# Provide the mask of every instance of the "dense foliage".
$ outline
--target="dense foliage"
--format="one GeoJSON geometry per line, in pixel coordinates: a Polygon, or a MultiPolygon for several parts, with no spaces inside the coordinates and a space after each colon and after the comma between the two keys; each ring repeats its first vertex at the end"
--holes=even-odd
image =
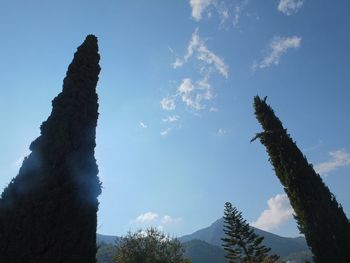
{"type": "Polygon", "coordinates": [[[349,222],[343,211],[342,207],[338,203],[335,197],[323,182],[319,174],[317,174],[282,125],[281,121],[275,116],[274,112],[266,102],[266,98],[262,101],[257,95],[254,99],[255,114],[264,131],[260,133],[256,136],[266,148],[270,161],[274,168],[276,174],[282,184],[296,215],[296,219],[300,230],[305,236],[308,244],[313,252],[315,261],[327,263],[332,262],[350,262],[350,227],[349,222]]]}
{"type": "Polygon", "coordinates": [[[115,262],[120,263],[188,263],[191,261],[184,256],[184,249],[181,244],[177,239],[173,239],[154,228],[151,228],[144,231],[138,231],[134,233],[129,232],[125,237],[123,237],[117,242],[116,253],[114,257],[115,262]]]}
{"type": "Polygon", "coordinates": [[[225,252],[221,247],[210,244],[204,241],[197,239],[195,239],[190,241],[183,243],[183,245],[185,249],[185,255],[190,259],[192,263],[227,263],[227,260],[225,258],[225,252]]]}
{"type": "Polygon", "coordinates": [[[95,139],[95,132],[98,115],[98,107],[96,87],[100,70],[97,38],[90,34],[77,50],[63,82],[63,90],[52,102],[53,109],[50,116],[41,126],[41,134],[30,146],[31,153],[24,161],[17,176],[10,183],[3,192],[0,199],[0,262],[21,263],[61,262],[76,263],[92,263],[96,261],[96,230],[98,203],[97,198],[101,191],[96,161],[94,157],[95,139]]]}
{"type": "Polygon", "coordinates": [[[113,263],[113,257],[115,253],[116,249],[114,245],[110,244],[107,244],[102,242],[98,244],[98,250],[96,255],[97,263],[113,263]]]}
{"type": "Polygon", "coordinates": [[[222,246],[226,252],[226,257],[230,263],[240,262],[251,263],[270,262],[274,262],[278,260],[278,256],[274,255],[269,255],[268,252],[272,249],[265,247],[262,243],[264,237],[256,235],[253,230],[242,216],[242,213],[240,212],[228,202],[226,202],[224,212],[224,229],[225,237],[221,239],[224,242],[222,246]]]}

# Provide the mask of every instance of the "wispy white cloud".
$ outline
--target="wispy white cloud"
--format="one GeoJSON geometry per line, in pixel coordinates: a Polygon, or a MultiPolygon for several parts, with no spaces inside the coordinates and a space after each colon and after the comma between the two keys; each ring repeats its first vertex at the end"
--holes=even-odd
{"type": "MultiPolygon", "coordinates": [[[[209,82],[209,78],[207,73],[202,79],[193,82],[191,78],[184,78],[176,89],[176,92],[169,98],[163,98],[160,103],[162,108],[165,110],[174,110],[175,106],[176,100],[183,102],[187,107],[196,111],[202,110],[202,109],[206,108],[204,101],[211,101],[214,97],[212,88],[209,82]]],[[[178,121],[179,117],[178,115],[174,115],[162,120],[164,122],[169,122],[169,123],[178,121]]],[[[211,111],[215,111],[217,109],[213,108],[211,111]]]]}
{"type": "Polygon", "coordinates": [[[141,214],[134,219],[129,222],[129,224],[133,227],[142,228],[146,228],[151,226],[156,227],[161,230],[164,231],[165,228],[170,228],[175,227],[183,222],[183,218],[181,217],[175,217],[168,215],[160,216],[158,213],[154,212],[147,212],[142,214],[141,214]]]}
{"type": "Polygon", "coordinates": [[[171,115],[173,116],[169,116],[161,120],[164,122],[167,123],[173,123],[178,121],[180,117],[181,116],[175,115],[171,115]]]}
{"type": "Polygon", "coordinates": [[[140,127],[145,129],[146,128],[148,127],[144,122],[140,121],[139,123],[140,127]]]}
{"type": "Polygon", "coordinates": [[[214,66],[218,71],[218,72],[226,78],[228,78],[229,70],[228,64],[227,66],[224,61],[224,60],[212,52],[203,44],[201,44],[198,49],[198,54],[197,58],[202,61],[206,63],[214,66]]]}
{"type": "Polygon", "coordinates": [[[262,60],[259,64],[255,62],[252,67],[253,71],[254,70],[258,68],[266,68],[272,65],[278,65],[280,61],[281,56],[289,49],[293,48],[295,49],[301,46],[301,37],[294,36],[292,37],[274,37],[271,41],[269,46],[269,50],[267,54],[262,60]]]}
{"type": "Polygon", "coordinates": [[[172,63],[173,68],[177,68],[182,66],[184,64],[184,60],[180,59],[181,58],[176,58],[174,63],[172,63]]]}
{"type": "Polygon", "coordinates": [[[277,9],[278,7],[278,10],[286,15],[290,16],[291,15],[297,13],[302,6],[304,2],[304,0],[280,0],[277,9]]]}
{"type": "Polygon", "coordinates": [[[270,198],[267,203],[268,205],[268,209],[264,210],[256,221],[251,224],[253,226],[266,231],[272,230],[276,228],[285,222],[293,217],[293,210],[289,202],[288,198],[286,194],[278,194],[275,196],[270,198]]]}
{"type": "Polygon", "coordinates": [[[220,12],[219,15],[220,13],[220,20],[221,18],[220,25],[222,25],[228,20],[230,16],[229,11],[227,8],[223,8],[220,12]]]}
{"type": "Polygon", "coordinates": [[[163,98],[161,102],[161,107],[166,110],[175,110],[175,102],[181,102],[187,106],[190,109],[197,111],[206,108],[205,102],[211,101],[214,97],[213,93],[213,89],[209,80],[212,74],[216,73],[228,79],[229,72],[229,68],[221,57],[218,56],[207,47],[205,41],[199,37],[199,30],[197,27],[193,33],[191,39],[188,44],[186,54],[182,57],[178,57],[172,65],[174,69],[181,67],[193,58],[199,63],[200,69],[198,73],[202,76],[199,80],[194,81],[190,78],[184,78],[176,89],[175,93],[169,97],[163,98]]]}
{"type": "Polygon", "coordinates": [[[183,221],[184,220],[180,217],[178,217],[174,218],[168,215],[166,215],[162,217],[161,222],[161,223],[163,226],[173,224],[179,223],[183,221]]]}
{"type": "Polygon", "coordinates": [[[202,15],[203,13],[207,8],[210,4],[214,2],[213,0],[190,0],[190,5],[192,9],[192,16],[196,21],[200,21],[202,19],[202,15]]]}
{"type": "Polygon", "coordinates": [[[223,128],[219,128],[217,132],[216,131],[216,136],[220,136],[219,137],[227,134],[231,132],[231,130],[223,128]]]}
{"type": "Polygon", "coordinates": [[[211,86],[209,82],[207,77],[204,77],[204,78],[200,80],[193,83],[191,79],[189,78],[185,78],[182,82],[177,89],[178,94],[183,102],[189,107],[195,110],[200,110],[204,108],[203,101],[206,100],[211,100],[213,97],[211,86]]]}
{"type": "Polygon", "coordinates": [[[185,78],[182,82],[178,88],[178,92],[181,97],[183,102],[185,102],[187,106],[193,106],[194,103],[193,102],[191,98],[190,99],[191,94],[195,88],[193,84],[192,85],[192,80],[189,78],[185,78]]]}
{"type": "Polygon", "coordinates": [[[198,34],[199,29],[197,27],[193,33],[192,32],[192,37],[188,44],[187,48],[187,52],[184,56],[183,58],[176,58],[175,62],[172,64],[175,69],[182,66],[191,58],[194,53],[198,48],[198,47],[202,41],[199,36],[199,32],[198,34]]]}
{"type": "MultiPolygon", "coordinates": [[[[248,0],[243,0],[239,1],[236,1],[235,5],[233,7],[231,12],[232,14],[232,23],[234,27],[237,27],[241,18],[241,16],[244,10],[248,4],[248,0]]],[[[225,19],[224,21],[222,20],[221,19],[221,23],[229,19],[225,19]]]]}
{"type": "Polygon", "coordinates": [[[218,112],[219,111],[218,108],[214,107],[210,107],[209,112],[218,112]]]}
{"type": "Polygon", "coordinates": [[[303,152],[310,152],[314,151],[318,149],[323,145],[323,141],[321,140],[320,140],[315,144],[302,149],[303,152]]]}
{"type": "Polygon", "coordinates": [[[204,40],[200,38],[199,34],[199,30],[200,29],[196,28],[192,35],[192,37],[189,43],[187,48],[187,52],[183,58],[176,58],[175,62],[172,64],[174,68],[182,67],[193,55],[198,60],[205,63],[206,66],[212,66],[222,75],[227,79],[229,72],[229,67],[227,66],[222,58],[218,56],[210,50],[207,47],[204,40]]]}
{"type": "Polygon", "coordinates": [[[160,132],[160,135],[164,137],[168,135],[172,129],[173,128],[168,128],[160,132]]]}
{"type": "Polygon", "coordinates": [[[153,222],[158,219],[159,215],[157,213],[151,212],[147,212],[143,214],[142,214],[137,217],[135,221],[138,223],[149,223],[153,222]]]}
{"type": "MultiPolygon", "coordinates": [[[[209,78],[207,73],[201,80],[194,81],[190,78],[184,78],[176,89],[176,93],[171,96],[171,98],[163,98],[160,103],[163,110],[175,110],[176,100],[183,102],[188,108],[198,111],[204,109],[206,106],[203,101],[209,101],[213,99],[213,91],[210,83],[209,82],[209,78]]],[[[178,115],[174,115],[162,120],[164,122],[174,122],[178,121],[179,117],[178,115]]],[[[211,111],[216,111],[216,108],[211,108],[211,111]]]]}
{"type": "Polygon", "coordinates": [[[176,106],[175,102],[175,98],[173,97],[164,97],[166,98],[162,98],[162,100],[160,102],[161,107],[163,110],[172,111],[170,110],[175,110],[176,106]]]}
{"type": "Polygon", "coordinates": [[[337,169],[338,168],[350,165],[350,155],[344,148],[340,150],[328,152],[331,157],[331,159],[330,160],[326,162],[320,163],[314,166],[316,172],[320,174],[321,175],[326,175],[330,172],[337,169]]]}
{"type": "Polygon", "coordinates": [[[233,1],[221,0],[189,0],[190,5],[192,9],[192,16],[198,23],[203,17],[212,18],[216,13],[220,20],[220,28],[225,24],[232,19],[232,23],[235,27],[238,25],[242,12],[247,4],[248,4],[248,0],[237,0],[233,1]],[[206,13],[208,14],[206,16],[202,15],[206,13]]]}
{"type": "Polygon", "coordinates": [[[172,49],[170,46],[169,47],[168,45],[168,49],[170,53],[174,53],[173,47],[172,49]]]}

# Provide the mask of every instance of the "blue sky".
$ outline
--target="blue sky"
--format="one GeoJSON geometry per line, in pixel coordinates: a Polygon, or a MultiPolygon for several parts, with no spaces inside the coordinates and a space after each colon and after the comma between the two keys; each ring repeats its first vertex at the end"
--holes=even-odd
{"type": "Polygon", "coordinates": [[[273,171],[264,148],[259,142],[250,143],[250,139],[261,130],[253,114],[252,102],[255,95],[267,96],[269,102],[303,152],[320,173],[349,216],[350,152],[349,134],[350,103],[350,65],[349,2],[345,0],[334,1],[318,0],[258,0],[94,1],[90,0],[62,1],[32,1],[2,0],[0,11],[0,31],[2,36],[0,46],[0,116],[1,122],[0,175],[0,188],[5,187],[18,170],[31,142],[39,135],[39,126],[50,115],[52,99],[61,91],[63,78],[74,53],[87,34],[94,33],[99,39],[102,69],[98,86],[100,118],[98,122],[96,155],[103,187],[100,203],[98,233],[123,235],[129,230],[152,225],[177,236],[189,233],[206,226],[222,216],[224,202],[231,201],[254,226],[285,236],[298,236],[298,231],[292,216],[293,212],[273,171]]]}

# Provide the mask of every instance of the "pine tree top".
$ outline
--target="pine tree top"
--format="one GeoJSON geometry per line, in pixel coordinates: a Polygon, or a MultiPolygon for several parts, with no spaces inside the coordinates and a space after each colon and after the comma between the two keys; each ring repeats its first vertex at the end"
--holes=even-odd
{"type": "Polygon", "coordinates": [[[223,230],[225,237],[221,239],[224,242],[222,246],[226,252],[226,257],[230,263],[233,262],[263,262],[264,259],[268,259],[272,262],[275,262],[278,258],[278,256],[269,254],[271,248],[265,247],[262,243],[264,237],[257,235],[244,218],[243,219],[242,213],[237,210],[230,202],[226,202],[224,210],[224,226],[223,230]]]}

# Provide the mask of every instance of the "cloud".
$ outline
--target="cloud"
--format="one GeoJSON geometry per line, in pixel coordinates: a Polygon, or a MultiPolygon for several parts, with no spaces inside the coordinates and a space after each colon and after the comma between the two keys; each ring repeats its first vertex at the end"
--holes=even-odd
{"type": "MultiPolygon", "coordinates": [[[[209,101],[213,99],[213,93],[211,85],[209,82],[209,74],[206,74],[203,78],[194,82],[191,78],[184,78],[176,89],[176,92],[172,95],[170,99],[168,98],[163,98],[161,102],[161,107],[165,110],[171,110],[175,109],[175,103],[177,99],[184,103],[187,107],[197,111],[204,109],[206,107],[203,102],[205,101],[209,101]]],[[[179,117],[178,115],[174,115],[162,120],[164,122],[174,122],[178,121],[179,117]]],[[[214,107],[211,111],[215,111],[214,107]]]]}
{"type": "Polygon", "coordinates": [[[161,222],[162,226],[167,225],[178,223],[182,222],[184,220],[180,217],[174,218],[170,217],[172,216],[166,215],[161,219],[161,222]]]}
{"type": "Polygon", "coordinates": [[[302,6],[304,2],[304,0],[280,0],[277,8],[279,9],[277,10],[289,16],[293,14],[297,13],[302,6]]]}
{"type": "Polygon", "coordinates": [[[245,7],[248,3],[248,0],[237,0],[233,1],[217,0],[190,0],[189,2],[192,9],[192,17],[198,22],[204,17],[203,14],[207,11],[207,17],[208,19],[212,18],[216,13],[220,20],[220,28],[232,17],[232,23],[235,28],[238,25],[241,14],[245,7]]]}
{"type": "Polygon", "coordinates": [[[161,107],[163,110],[172,111],[170,110],[175,110],[176,107],[175,100],[173,97],[167,97],[163,98],[160,102],[161,107]]]}
{"type": "Polygon", "coordinates": [[[182,66],[185,62],[183,59],[178,58],[177,57],[175,61],[172,65],[174,69],[175,67],[175,69],[182,66]]]}
{"type": "Polygon", "coordinates": [[[275,196],[270,198],[267,203],[268,205],[268,209],[264,210],[256,221],[251,224],[253,226],[266,231],[272,230],[276,228],[285,222],[293,217],[293,210],[289,202],[288,198],[286,194],[278,194],[275,196]]]}
{"type": "Polygon", "coordinates": [[[139,124],[141,128],[145,128],[144,129],[148,127],[146,124],[141,121],[140,120],[139,124]]]}
{"type": "Polygon", "coordinates": [[[163,122],[168,123],[173,123],[178,121],[180,117],[177,115],[172,115],[174,116],[169,116],[166,118],[162,119],[163,122]]]}
{"type": "Polygon", "coordinates": [[[213,73],[218,73],[228,79],[229,67],[225,64],[224,60],[208,49],[204,40],[201,39],[199,35],[199,30],[197,27],[192,34],[191,40],[189,41],[186,54],[182,57],[178,57],[172,65],[174,69],[181,67],[185,64],[193,57],[201,66],[199,72],[201,79],[194,81],[190,78],[184,78],[176,89],[175,93],[169,97],[161,99],[161,107],[166,110],[175,110],[175,102],[179,101],[184,103],[189,108],[198,111],[206,108],[203,101],[209,101],[213,99],[213,90],[209,80],[213,73]]]}
{"type": "Polygon", "coordinates": [[[185,102],[187,106],[192,106],[193,103],[190,97],[190,95],[193,91],[195,88],[193,84],[192,85],[192,80],[189,78],[184,78],[182,82],[178,88],[178,92],[181,97],[183,102],[185,102]]]}
{"type": "Polygon", "coordinates": [[[219,110],[218,109],[214,107],[210,107],[209,112],[218,112],[219,110]]]}
{"type": "Polygon", "coordinates": [[[164,137],[167,136],[172,129],[173,128],[168,128],[160,132],[160,135],[164,137]]]}
{"type": "Polygon", "coordinates": [[[232,132],[230,130],[222,128],[219,128],[217,132],[216,131],[216,136],[220,136],[219,137],[229,133],[232,132]]]}
{"type": "Polygon", "coordinates": [[[196,21],[200,21],[202,19],[202,15],[203,13],[206,9],[213,1],[214,0],[190,0],[190,5],[192,9],[192,16],[196,21]]]}
{"type": "Polygon", "coordinates": [[[230,16],[229,11],[227,8],[223,8],[220,12],[219,15],[220,13],[221,22],[220,20],[220,25],[222,25],[228,20],[230,16]]]}
{"type": "Polygon", "coordinates": [[[168,49],[170,53],[174,53],[173,47],[172,49],[170,46],[169,47],[168,45],[168,49]]]}
{"type": "Polygon", "coordinates": [[[280,58],[288,49],[300,47],[301,43],[301,37],[294,36],[292,37],[274,37],[270,43],[269,47],[269,51],[267,54],[260,63],[254,63],[252,67],[253,71],[257,68],[266,68],[274,64],[274,65],[278,65],[280,61],[280,58]]]}
{"type": "Polygon", "coordinates": [[[135,221],[138,223],[150,223],[155,221],[160,216],[156,213],[152,212],[147,212],[143,214],[142,214],[137,217],[135,221]]]}
{"type": "MultiPolygon", "coordinates": [[[[236,1],[235,5],[231,8],[232,9],[231,14],[232,12],[232,23],[234,27],[238,27],[238,26],[242,13],[248,4],[248,0],[242,0],[240,1],[236,1]]],[[[223,8],[223,11],[219,13],[221,17],[221,25],[227,21],[230,15],[228,14],[226,16],[225,11],[228,13],[231,10],[229,8],[225,7],[227,8],[223,8]]]]}
{"type": "Polygon", "coordinates": [[[321,140],[320,139],[317,143],[308,147],[302,149],[304,150],[301,151],[306,152],[310,152],[314,151],[318,149],[323,145],[323,141],[321,140]]]}
{"type": "Polygon", "coordinates": [[[350,165],[350,154],[344,149],[340,149],[342,150],[333,151],[329,152],[330,157],[331,155],[331,160],[330,160],[326,162],[320,163],[314,166],[315,171],[321,175],[326,175],[327,173],[337,169],[338,168],[350,165]]]}
{"type": "Polygon", "coordinates": [[[199,46],[202,41],[199,36],[199,32],[198,34],[199,29],[197,27],[193,33],[192,32],[192,37],[188,44],[187,48],[187,52],[184,56],[183,58],[176,58],[175,62],[173,64],[173,68],[175,68],[175,69],[184,65],[192,56],[199,46]]]}
{"type": "Polygon", "coordinates": [[[129,224],[133,227],[142,228],[151,226],[156,227],[162,231],[166,228],[171,228],[180,224],[184,221],[182,217],[173,217],[169,215],[160,216],[158,213],[152,212],[148,212],[140,215],[135,219],[130,221],[129,224]]]}
{"type": "Polygon", "coordinates": [[[226,78],[228,77],[229,67],[225,64],[224,60],[208,49],[205,43],[205,41],[200,38],[199,34],[199,30],[200,29],[196,28],[192,35],[192,37],[188,44],[187,51],[183,58],[176,58],[175,62],[172,64],[175,69],[182,66],[195,54],[196,59],[202,62],[207,66],[211,66],[215,69],[222,75],[226,78]]]}
{"type": "Polygon", "coordinates": [[[226,78],[228,78],[228,74],[229,70],[223,59],[219,57],[209,50],[204,44],[201,44],[198,49],[198,54],[197,59],[202,61],[208,64],[213,64],[214,66],[219,72],[222,75],[226,78]]]}
{"type": "Polygon", "coordinates": [[[204,105],[202,104],[203,100],[210,100],[213,98],[211,86],[209,82],[207,77],[204,77],[204,78],[200,80],[193,83],[191,79],[190,78],[186,78],[182,80],[182,82],[177,89],[177,94],[186,105],[187,106],[195,110],[200,110],[204,108],[204,105]]]}

